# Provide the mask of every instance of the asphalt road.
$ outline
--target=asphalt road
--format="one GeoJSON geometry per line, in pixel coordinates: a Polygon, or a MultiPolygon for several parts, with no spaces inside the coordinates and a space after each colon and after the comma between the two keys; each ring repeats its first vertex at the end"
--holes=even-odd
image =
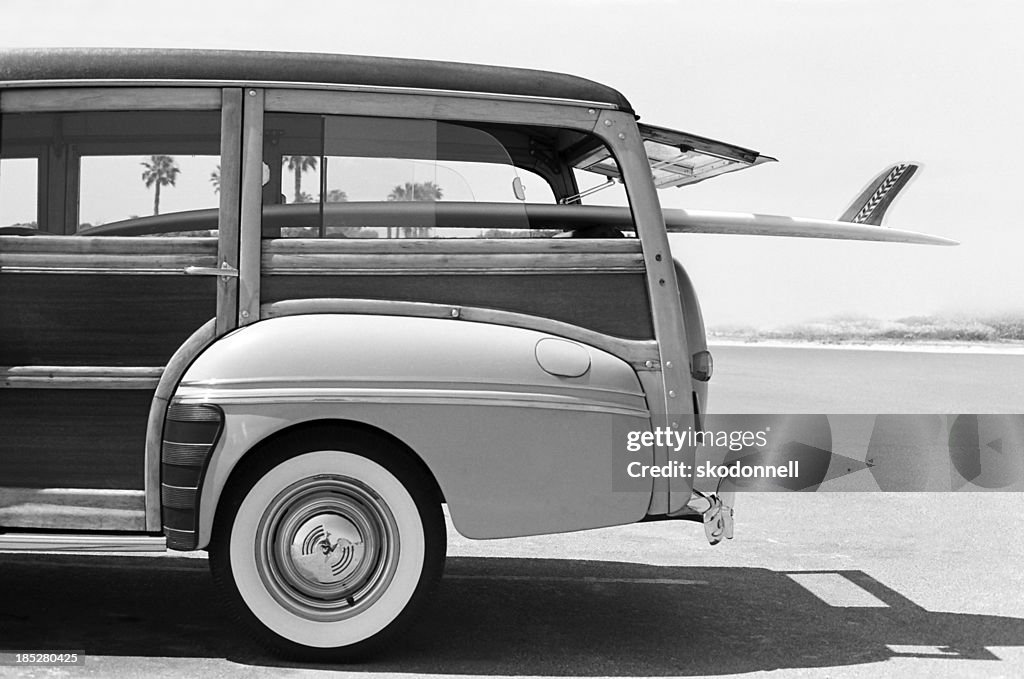
{"type": "MultiPolygon", "coordinates": [[[[310,666],[280,661],[246,638],[223,614],[202,556],[0,555],[0,649],[76,649],[86,652],[85,666],[60,669],[0,667],[3,676],[198,676],[207,677],[322,676],[544,676],[1019,677],[1024,675],[1024,497],[1018,493],[789,493],[741,495],[737,508],[736,539],[713,548],[705,544],[699,525],[673,522],[643,524],[565,535],[482,542],[465,540],[449,529],[449,562],[439,592],[418,625],[389,652],[374,661],[351,667],[310,666]]],[[[765,403],[779,404],[773,395],[741,396],[751,370],[772,371],[773,394],[803,394],[812,384],[806,376],[831,371],[795,354],[790,369],[755,351],[748,362],[732,348],[717,352],[716,411],[728,404],[763,413],[765,403]]],[[[997,412],[1002,403],[964,400],[965,412],[997,412]]],[[[995,377],[1015,380],[1019,356],[992,370],[995,377]]],[[[869,362],[917,366],[931,363],[868,356],[869,362]]],[[[840,403],[840,409],[816,408],[814,412],[862,412],[840,403]]],[[[877,385],[875,380],[849,378],[844,384],[877,385]]],[[[908,412],[878,408],[869,412],[908,412]]]]}

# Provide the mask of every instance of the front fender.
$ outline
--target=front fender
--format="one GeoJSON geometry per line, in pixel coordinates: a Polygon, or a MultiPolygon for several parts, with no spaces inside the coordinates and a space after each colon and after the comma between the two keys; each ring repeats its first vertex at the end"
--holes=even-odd
{"type": "Polygon", "coordinates": [[[646,401],[635,372],[628,363],[604,351],[533,330],[450,319],[343,314],[308,314],[269,319],[238,330],[208,348],[188,369],[172,401],[180,405],[215,405],[224,413],[223,432],[206,465],[199,495],[198,548],[207,544],[217,503],[234,467],[257,444],[283,429],[310,422],[346,421],[374,427],[404,443],[422,459],[445,496],[455,527],[467,537],[489,538],[565,531],[634,522],[646,515],[651,490],[612,491],[616,454],[616,433],[651,427],[646,401]]]}

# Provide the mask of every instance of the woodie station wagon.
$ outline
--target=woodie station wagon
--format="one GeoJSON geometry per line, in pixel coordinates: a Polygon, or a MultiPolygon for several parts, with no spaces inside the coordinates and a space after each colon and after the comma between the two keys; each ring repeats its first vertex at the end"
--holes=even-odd
{"type": "MultiPolygon", "coordinates": [[[[881,215],[916,166],[893,166],[837,222],[660,209],[657,192],[772,160],[748,149],[640,122],[626,98],[611,87],[563,74],[473,65],[351,56],[215,51],[53,49],[0,52],[0,550],[208,550],[214,576],[236,614],[273,648],[308,657],[350,657],[382,646],[422,604],[442,572],[446,544],[443,502],[457,531],[473,539],[572,531],[669,517],[703,522],[712,543],[732,534],[729,496],[695,492],[689,479],[646,478],[642,493],[612,491],[613,432],[648,431],[659,416],[702,417],[712,368],[694,285],[669,251],[668,232],[740,233],[933,243],[943,239],[881,227],[881,215]]],[[[653,446],[644,463],[694,462],[695,447],[653,446]]]]}

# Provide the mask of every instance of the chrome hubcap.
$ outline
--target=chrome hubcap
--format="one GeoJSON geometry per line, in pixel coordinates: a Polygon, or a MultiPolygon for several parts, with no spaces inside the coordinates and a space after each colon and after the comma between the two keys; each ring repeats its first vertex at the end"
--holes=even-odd
{"type": "Polygon", "coordinates": [[[302,480],[286,488],[267,507],[257,530],[255,547],[258,570],[266,587],[280,604],[307,619],[328,622],[351,617],[374,602],[388,586],[397,567],[399,545],[396,522],[385,502],[370,488],[353,478],[325,475],[302,480]]]}
{"type": "Polygon", "coordinates": [[[367,562],[364,558],[367,549],[359,528],[350,520],[337,514],[325,513],[313,517],[304,523],[295,533],[290,550],[290,564],[301,577],[310,582],[329,587],[349,583],[367,562]]]}

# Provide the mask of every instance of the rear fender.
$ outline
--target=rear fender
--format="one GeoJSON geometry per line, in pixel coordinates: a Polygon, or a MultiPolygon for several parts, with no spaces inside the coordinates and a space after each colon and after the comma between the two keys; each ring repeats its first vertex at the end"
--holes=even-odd
{"type": "Polygon", "coordinates": [[[224,414],[223,431],[205,467],[198,502],[198,548],[207,545],[219,497],[238,463],[262,441],[294,425],[326,421],[354,422],[388,433],[418,455],[433,476],[447,502],[456,528],[467,537],[486,538],[557,532],[635,522],[646,514],[651,492],[611,492],[615,432],[651,427],[646,401],[635,371],[626,361],[594,347],[528,329],[448,319],[348,314],[310,314],[273,318],[242,328],[209,347],[188,369],[172,401],[177,404],[217,406],[224,414]]]}

